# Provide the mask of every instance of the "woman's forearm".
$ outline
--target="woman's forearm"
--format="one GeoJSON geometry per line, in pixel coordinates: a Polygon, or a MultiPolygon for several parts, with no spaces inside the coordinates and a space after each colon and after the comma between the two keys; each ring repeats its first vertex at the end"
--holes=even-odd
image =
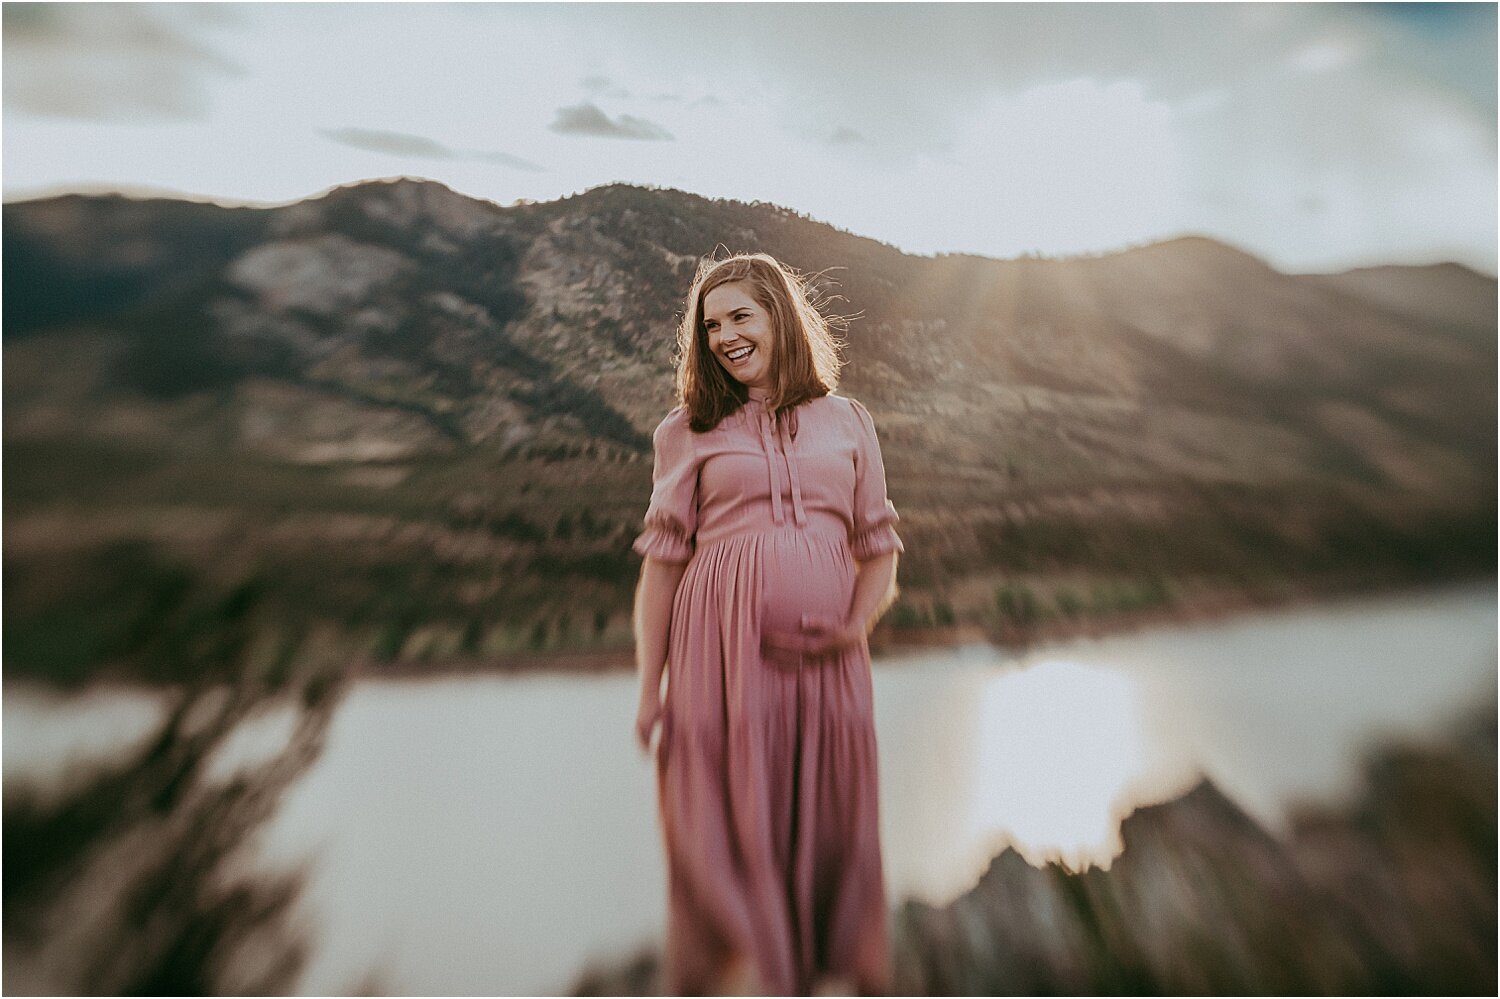
{"type": "Polygon", "coordinates": [[[848,618],[850,624],[858,624],[866,634],[872,629],[879,618],[894,601],[897,594],[896,579],[898,553],[890,552],[858,564],[858,570],[848,618]]]}
{"type": "Polygon", "coordinates": [[[672,607],[676,591],[686,569],[686,564],[668,563],[648,557],[643,564],[636,591],[633,616],[636,662],[643,692],[659,692],[661,677],[665,667],[670,633],[672,607]]]}

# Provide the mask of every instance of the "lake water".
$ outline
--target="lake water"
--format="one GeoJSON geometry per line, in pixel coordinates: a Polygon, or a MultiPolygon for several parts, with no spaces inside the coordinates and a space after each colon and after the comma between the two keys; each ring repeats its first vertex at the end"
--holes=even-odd
{"type": "MultiPolygon", "coordinates": [[[[1361,750],[1379,737],[1434,735],[1461,710],[1496,705],[1496,588],[1488,583],[1052,646],[1016,657],[983,645],[886,659],[875,666],[883,841],[891,902],[911,896],[942,904],[971,885],[992,854],[1009,842],[1037,864],[1050,857],[1107,865],[1116,853],[1119,820],[1136,806],[1173,797],[1204,773],[1274,831],[1297,800],[1335,801],[1350,793],[1361,750]]],[[[531,676],[361,682],[337,709],[324,755],[294,788],[255,844],[257,862],[275,870],[311,860],[311,875],[299,913],[314,948],[299,991],[337,995],[371,978],[390,993],[523,994],[565,992],[588,960],[610,961],[658,939],[664,915],[664,871],[655,809],[653,763],[632,741],[636,679],[620,677],[531,676]]],[[[10,683],[4,701],[4,780],[60,788],[86,772],[93,761],[144,735],[160,715],[160,701],[148,694],[120,690],[67,699],[10,683]]],[[[271,752],[285,739],[291,715],[273,710],[238,731],[209,771],[220,776],[271,752]]]]}

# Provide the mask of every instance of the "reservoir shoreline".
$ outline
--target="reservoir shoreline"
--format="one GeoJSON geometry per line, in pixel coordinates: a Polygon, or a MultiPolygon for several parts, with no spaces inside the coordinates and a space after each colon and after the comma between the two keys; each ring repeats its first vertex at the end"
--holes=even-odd
{"type": "MultiPolygon", "coordinates": [[[[1152,628],[1216,623],[1268,613],[1334,608],[1372,600],[1394,600],[1464,590],[1496,581],[1492,573],[1425,583],[1412,581],[1372,582],[1366,579],[1286,580],[1270,591],[1200,589],[1169,605],[1101,616],[1049,621],[1033,626],[1020,635],[972,624],[896,629],[882,623],[870,637],[871,653],[876,661],[979,644],[991,645],[1016,654],[1083,639],[1101,639],[1132,634],[1152,628]]],[[[350,678],[371,679],[443,679],[457,676],[546,674],[573,675],[610,674],[635,670],[632,646],[615,645],[597,648],[563,649],[492,656],[456,657],[428,661],[353,659],[350,678]]]]}

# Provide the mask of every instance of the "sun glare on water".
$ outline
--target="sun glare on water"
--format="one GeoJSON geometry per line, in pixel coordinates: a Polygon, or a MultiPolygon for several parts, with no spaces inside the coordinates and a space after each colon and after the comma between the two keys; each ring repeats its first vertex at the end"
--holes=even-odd
{"type": "Polygon", "coordinates": [[[972,836],[997,851],[1011,844],[1033,865],[1058,859],[1074,870],[1093,864],[1107,867],[1120,848],[1119,822],[1135,803],[1135,791],[1147,768],[1146,738],[1138,683],[1125,673],[1053,659],[996,677],[981,690],[971,817],[972,836]]]}

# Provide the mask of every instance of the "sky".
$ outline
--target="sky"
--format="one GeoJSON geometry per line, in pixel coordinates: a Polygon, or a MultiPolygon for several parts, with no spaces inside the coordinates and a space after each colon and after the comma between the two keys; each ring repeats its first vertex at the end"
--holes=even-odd
{"type": "Polygon", "coordinates": [[[0,125],[0,188],[6,201],[76,190],[178,195],[228,204],[284,204],[365,179],[416,175],[500,204],[550,200],[618,180],[782,206],[913,253],[964,252],[993,256],[1098,254],[1190,233],[1221,239],[1291,273],[1454,260],[1494,276],[1497,255],[1496,8],[1494,4],[38,4],[3,4],[3,121],[0,125]]]}

